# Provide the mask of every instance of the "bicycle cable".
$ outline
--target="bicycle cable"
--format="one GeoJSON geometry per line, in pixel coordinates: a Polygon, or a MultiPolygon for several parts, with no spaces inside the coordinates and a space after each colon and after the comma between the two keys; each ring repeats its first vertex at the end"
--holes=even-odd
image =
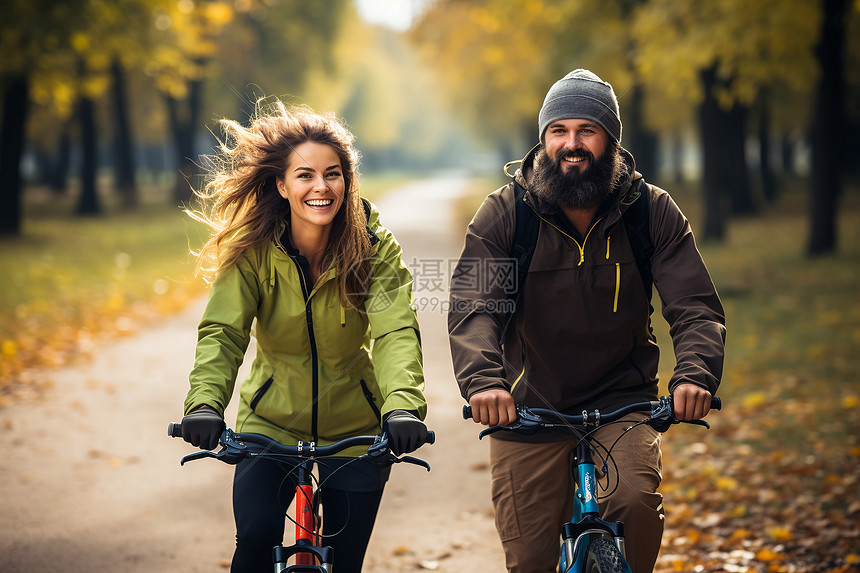
{"type": "MultiPolygon", "coordinates": [[[[318,501],[315,494],[309,499],[303,489],[297,487],[296,481],[291,478],[297,473],[301,463],[307,463],[309,460],[301,460],[300,463],[291,466],[289,471],[285,474],[278,489],[278,503],[279,507],[284,508],[282,494],[285,482],[289,480],[293,490],[293,494],[292,498],[283,511],[285,517],[294,525],[306,533],[321,538],[322,536],[321,532],[315,530],[319,529],[319,522],[318,501]],[[312,508],[314,513],[314,531],[308,530],[289,514],[289,509],[300,491],[312,508]]],[[[311,468],[307,475],[315,493],[321,485],[319,481],[313,473],[311,468]]],[[[312,460],[319,465],[319,459],[312,460]]]]}
{"type": "MultiPolygon", "coordinates": [[[[612,452],[621,439],[625,437],[629,431],[642,425],[647,425],[647,422],[651,420],[650,416],[640,421],[634,423],[623,431],[614,441],[608,450],[602,443],[598,442],[607,452],[607,458],[611,460],[615,467],[616,483],[612,491],[604,495],[601,499],[611,496],[618,488],[623,478],[614,459],[612,452]]],[[[613,423],[619,424],[624,422],[624,420],[619,420],[613,423]]],[[[608,480],[608,473],[604,465],[604,471],[606,474],[608,480]]]]}

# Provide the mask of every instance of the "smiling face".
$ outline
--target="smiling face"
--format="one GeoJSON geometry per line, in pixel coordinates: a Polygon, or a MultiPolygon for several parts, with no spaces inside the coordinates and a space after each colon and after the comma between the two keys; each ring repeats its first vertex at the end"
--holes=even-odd
{"type": "Polygon", "coordinates": [[[565,173],[574,168],[581,174],[603,155],[609,141],[609,137],[603,128],[592,121],[584,119],[565,119],[553,122],[548,126],[544,136],[546,153],[554,161],[561,156],[560,166],[565,173]]]}
{"type": "Polygon", "coordinates": [[[307,231],[317,234],[320,230],[329,231],[335,216],[343,204],[346,185],[340,158],[334,148],[328,145],[312,142],[305,142],[295,147],[290,155],[284,175],[277,180],[278,192],[290,202],[291,218],[291,228],[294,235],[307,231]]]}

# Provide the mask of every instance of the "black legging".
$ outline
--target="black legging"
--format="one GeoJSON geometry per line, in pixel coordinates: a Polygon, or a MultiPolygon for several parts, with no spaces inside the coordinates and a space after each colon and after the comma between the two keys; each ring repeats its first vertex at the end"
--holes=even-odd
{"type": "MultiPolygon", "coordinates": [[[[231,573],[269,573],[273,570],[272,548],[282,542],[285,528],[285,516],[295,494],[294,474],[292,465],[257,458],[240,462],[236,468],[233,487],[233,506],[237,533],[231,573]]],[[[346,491],[326,486],[325,480],[319,492],[323,508],[323,545],[331,545],[334,551],[335,570],[339,573],[360,573],[367,546],[371,535],[383,491],[381,487],[373,491],[346,491]]],[[[348,484],[353,467],[348,465],[337,472],[337,476],[348,484]]],[[[367,489],[367,475],[358,475],[356,481],[361,482],[357,489],[367,489]]],[[[384,484],[384,479],[370,480],[371,486],[384,484]]]]}

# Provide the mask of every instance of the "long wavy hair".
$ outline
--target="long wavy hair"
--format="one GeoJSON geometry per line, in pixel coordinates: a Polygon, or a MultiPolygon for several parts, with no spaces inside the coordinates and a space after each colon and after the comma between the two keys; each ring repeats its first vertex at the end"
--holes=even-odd
{"type": "Polygon", "coordinates": [[[262,101],[257,101],[255,113],[248,128],[228,118],[219,121],[225,137],[219,141],[219,153],[203,158],[206,175],[204,188],[196,193],[201,204],[200,210],[185,210],[191,217],[211,227],[211,235],[197,255],[196,273],[210,283],[218,273],[235,265],[244,252],[272,240],[278,241],[280,230],[290,223],[290,203],[277,192],[276,179],[284,176],[290,156],[298,145],[307,142],[329,145],[340,159],[345,185],[344,200],[334,219],[322,262],[323,269],[335,264],[341,302],[348,307],[357,308],[364,302],[370,269],[369,259],[371,246],[366,227],[366,215],[359,195],[357,174],[359,155],[353,144],[355,136],[332,114],[319,114],[306,107],[286,107],[279,99],[264,106],[262,101]]]}

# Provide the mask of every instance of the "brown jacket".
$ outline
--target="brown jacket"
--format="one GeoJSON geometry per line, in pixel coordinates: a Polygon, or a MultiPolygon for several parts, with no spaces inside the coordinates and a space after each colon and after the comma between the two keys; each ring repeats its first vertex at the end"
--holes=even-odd
{"type": "MultiPolygon", "coordinates": [[[[656,397],[659,351],[651,326],[651,308],[621,216],[625,206],[620,199],[641,176],[634,171],[632,157],[624,151],[632,176],[619,185],[614,202],[599,217],[583,241],[566,221],[541,209],[527,190],[525,199],[541,218],[536,248],[502,348],[499,339],[505,321],[509,272],[515,225],[513,182],[489,194],[468,227],[463,251],[453,276],[448,324],[454,369],[464,399],[487,388],[510,389],[517,403],[575,413],[596,408],[604,409],[656,397]]],[[[690,382],[715,393],[722,374],[726,322],[721,303],[697,247],[688,221],[666,191],[650,185],[650,234],[655,250],[652,260],[652,272],[675,347],[677,365],[668,385],[670,392],[680,383],[690,382]]],[[[519,184],[528,190],[534,156],[528,155],[516,175],[519,184]]]]}

